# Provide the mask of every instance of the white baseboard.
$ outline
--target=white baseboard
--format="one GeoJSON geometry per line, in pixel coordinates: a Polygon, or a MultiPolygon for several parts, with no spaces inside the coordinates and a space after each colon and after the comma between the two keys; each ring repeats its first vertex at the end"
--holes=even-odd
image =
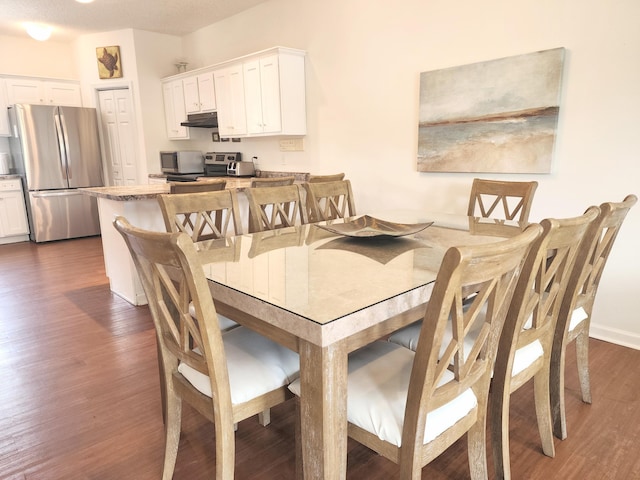
{"type": "Polygon", "coordinates": [[[640,350],[640,335],[622,330],[599,326],[591,323],[589,335],[594,338],[638,350],[640,350]]]}

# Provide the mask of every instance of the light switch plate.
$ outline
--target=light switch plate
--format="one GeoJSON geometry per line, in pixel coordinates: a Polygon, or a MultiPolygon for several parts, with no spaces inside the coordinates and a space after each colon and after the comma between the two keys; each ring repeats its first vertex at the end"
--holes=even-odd
{"type": "Polygon", "coordinates": [[[280,151],[304,151],[303,138],[298,138],[296,139],[282,139],[279,143],[280,147],[280,151]]]}

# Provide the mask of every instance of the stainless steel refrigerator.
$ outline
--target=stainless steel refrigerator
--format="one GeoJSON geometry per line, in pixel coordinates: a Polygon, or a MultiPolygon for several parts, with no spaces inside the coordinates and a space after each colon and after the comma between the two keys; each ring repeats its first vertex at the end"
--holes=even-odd
{"type": "Polygon", "coordinates": [[[40,105],[17,104],[9,107],[9,115],[12,133],[10,145],[17,172],[24,179],[25,197],[29,220],[31,241],[40,242],[96,235],[100,233],[97,203],[95,198],[79,192],[77,188],[103,186],[103,173],[99,142],[96,110],[91,108],[68,107],[40,105]]]}

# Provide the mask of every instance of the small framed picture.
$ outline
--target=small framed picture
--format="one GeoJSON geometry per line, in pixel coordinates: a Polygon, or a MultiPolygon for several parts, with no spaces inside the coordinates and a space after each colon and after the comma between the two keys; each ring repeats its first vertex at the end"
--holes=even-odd
{"type": "Polygon", "coordinates": [[[241,138],[232,138],[232,142],[241,142],[241,138]]]}
{"type": "Polygon", "coordinates": [[[101,79],[120,78],[123,76],[122,71],[120,51],[119,46],[107,46],[105,47],[100,47],[96,48],[96,54],[99,77],[101,79]]]}
{"type": "Polygon", "coordinates": [[[212,132],[212,141],[215,142],[220,142],[221,140],[219,133],[220,132],[212,132]]]}
{"type": "Polygon", "coordinates": [[[229,142],[230,139],[228,138],[221,138],[220,141],[223,142],[229,142]]]}

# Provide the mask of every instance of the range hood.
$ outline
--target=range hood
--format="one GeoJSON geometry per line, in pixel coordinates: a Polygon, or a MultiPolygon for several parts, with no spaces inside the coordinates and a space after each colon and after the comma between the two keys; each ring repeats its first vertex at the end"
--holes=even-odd
{"type": "Polygon", "coordinates": [[[181,125],[186,127],[209,128],[218,128],[217,112],[210,112],[206,113],[202,113],[194,114],[187,115],[187,122],[181,122],[181,125]]]}

